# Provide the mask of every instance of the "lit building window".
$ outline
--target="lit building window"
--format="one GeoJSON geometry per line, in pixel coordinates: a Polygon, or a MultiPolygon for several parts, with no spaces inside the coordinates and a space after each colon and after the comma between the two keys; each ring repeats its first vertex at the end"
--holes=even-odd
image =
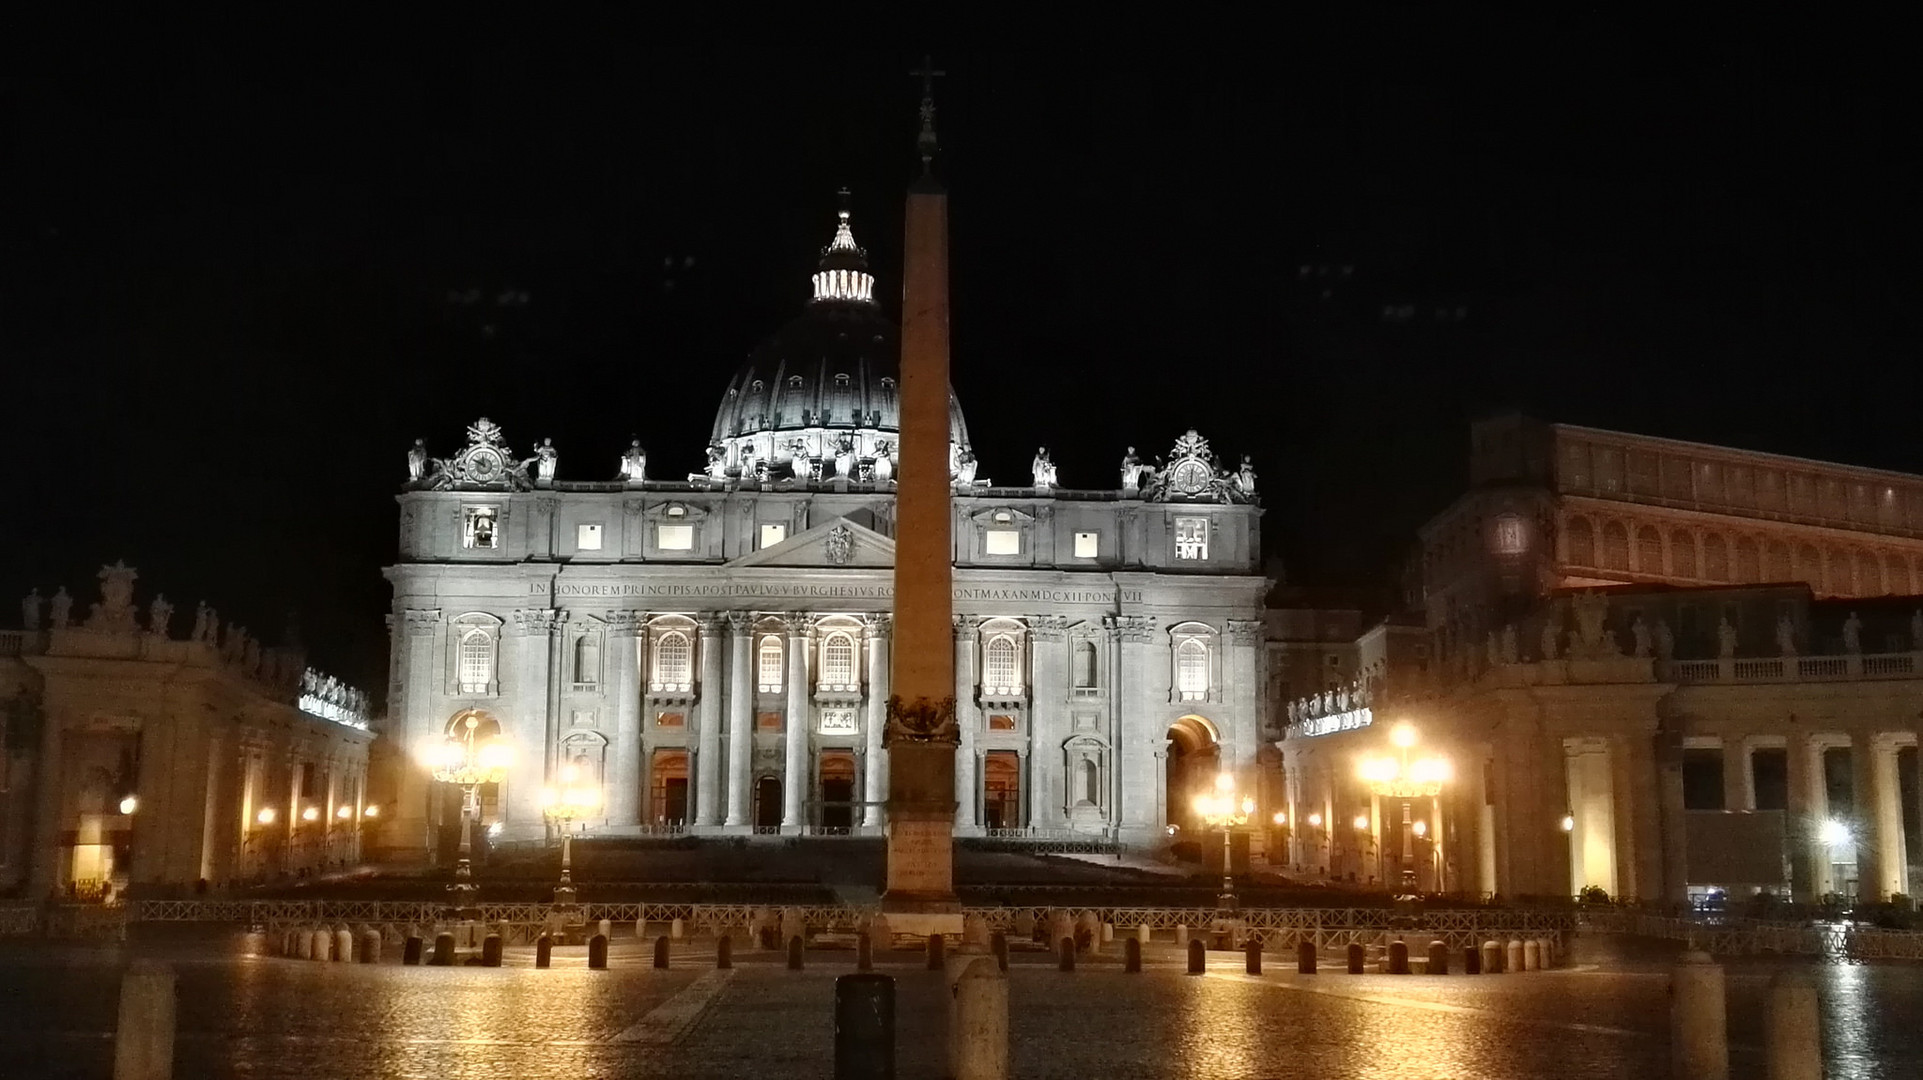
{"type": "Polygon", "coordinates": [[[1210,678],[1208,648],[1202,641],[1192,638],[1181,641],[1176,648],[1176,682],[1179,699],[1185,701],[1204,700],[1208,694],[1210,678]]]}
{"type": "Polygon", "coordinates": [[[673,691],[684,692],[691,689],[692,645],[688,635],[678,630],[671,630],[661,635],[656,644],[654,670],[653,689],[657,691],[673,691]]]}
{"type": "Polygon", "coordinates": [[[664,524],[657,525],[657,536],[656,545],[659,550],[670,551],[684,551],[691,550],[693,546],[693,526],[689,524],[664,524]]]}
{"type": "Polygon", "coordinates": [[[985,555],[1011,556],[1020,554],[1020,531],[1013,529],[987,529],[984,535],[984,551],[985,555]]]}
{"type": "Polygon", "coordinates": [[[989,638],[984,650],[983,692],[998,696],[1018,695],[1022,692],[1022,671],[1020,649],[1012,634],[999,634],[989,638]]]}
{"type": "Polygon", "coordinates": [[[458,676],[459,692],[466,694],[486,694],[493,679],[494,651],[494,637],[488,630],[476,627],[467,629],[460,639],[458,659],[458,676]]]}
{"type": "Polygon", "coordinates": [[[1098,534],[1094,532],[1076,532],[1074,536],[1074,557],[1092,559],[1097,557],[1099,549],[1098,534]]]}
{"type": "Polygon", "coordinates": [[[782,643],[777,635],[767,635],[761,639],[758,650],[758,689],[764,693],[778,692],[782,689],[783,675],[782,643]]]}
{"type": "Polygon", "coordinates": [[[767,548],[782,543],[786,538],[787,527],[783,524],[764,524],[759,525],[759,548],[767,548]]]}
{"type": "Polygon", "coordinates": [[[1511,514],[1499,516],[1495,521],[1494,542],[1496,553],[1508,555],[1521,554],[1525,548],[1525,538],[1522,518],[1516,515],[1511,514]]]}
{"type": "Polygon", "coordinates": [[[498,508],[491,506],[470,506],[463,509],[463,546],[469,549],[494,549],[497,545],[498,508]]]}
{"type": "Polygon", "coordinates": [[[844,633],[831,633],[824,638],[821,648],[819,681],[822,689],[844,690],[853,688],[855,684],[855,647],[851,636],[844,633]]]}
{"type": "Polygon", "coordinates": [[[1204,560],[1208,559],[1209,535],[1209,520],[1201,517],[1178,517],[1175,521],[1175,557],[1184,560],[1204,560]]]}
{"type": "Polygon", "coordinates": [[[577,549],[584,551],[597,551],[602,549],[602,535],[603,525],[596,523],[586,523],[577,525],[577,549]]]}

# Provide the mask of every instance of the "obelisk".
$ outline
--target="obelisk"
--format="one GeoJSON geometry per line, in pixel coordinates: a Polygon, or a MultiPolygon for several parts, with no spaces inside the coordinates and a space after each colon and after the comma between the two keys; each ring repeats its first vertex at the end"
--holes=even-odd
{"type": "Polygon", "coordinates": [[[952,828],[956,806],[954,773],[957,741],[952,609],[949,334],[946,196],[931,169],[936,149],[931,65],[924,61],[919,147],[924,169],[907,196],[900,371],[900,436],[896,498],[892,688],[884,739],[889,764],[887,864],[883,908],[895,933],[959,934],[962,917],[953,884],[952,828]]]}

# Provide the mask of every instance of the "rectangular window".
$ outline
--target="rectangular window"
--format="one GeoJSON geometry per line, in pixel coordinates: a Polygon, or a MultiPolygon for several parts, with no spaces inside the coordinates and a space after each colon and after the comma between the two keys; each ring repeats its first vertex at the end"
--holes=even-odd
{"type": "Polygon", "coordinates": [[[767,548],[782,543],[786,538],[787,526],[783,524],[764,524],[759,525],[759,548],[767,548]]]}
{"type": "Polygon", "coordinates": [[[493,506],[470,506],[463,508],[463,545],[469,549],[494,549],[497,545],[498,508],[493,506]]]}
{"type": "Polygon", "coordinates": [[[1094,532],[1075,532],[1074,537],[1074,557],[1090,559],[1098,557],[1099,547],[1098,534],[1094,532]]]}
{"type": "Polygon", "coordinates": [[[991,714],[988,718],[988,731],[1017,731],[1017,725],[1013,716],[1002,714],[991,714]]]}
{"type": "Polygon", "coordinates": [[[1204,560],[1208,559],[1209,523],[1207,518],[1197,517],[1178,517],[1175,521],[1175,557],[1184,560],[1204,560]]]}
{"type": "Polygon", "coordinates": [[[757,729],[763,731],[782,731],[782,713],[775,711],[764,711],[757,714],[757,729]]]}
{"type": "Polygon", "coordinates": [[[657,525],[657,548],[666,551],[687,551],[693,548],[693,526],[689,524],[664,524],[657,525]]]}
{"type": "Polygon", "coordinates": [[[598,551],[602,549],[602,525],[598,523],[584,523],[577,525],[577,549],[583,551],[598,551]]]}
{"type": "Polygon", "coordinates": [[[987,529],[984,535],[984,555],[1012,556],[1020,554],[1020,531],[1012,529],[987,529]]]}
{"type": "Polygon", "coordinates": [[[775,634],[762,637],[758,650],[758,688],[761,693],[774,693],[782,690],[783,678],[782,647],[780,639],[775,634]]]}
{"type": "Polygon", "coordinates": [[[657,728],[680,728],[685,727],[685,714],[680,712],[669,712],[665,711],[657,714],[655,721],[657,728]]]}

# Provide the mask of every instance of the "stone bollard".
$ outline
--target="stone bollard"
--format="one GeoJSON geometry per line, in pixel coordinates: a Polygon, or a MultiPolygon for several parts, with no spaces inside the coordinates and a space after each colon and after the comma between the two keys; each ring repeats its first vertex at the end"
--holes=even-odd
{"type": "Polygon", "coordinates": [[[839,1080],[895,1080],[895,985],[891,976],[871,973],[838,976],[835,983],[834,1030],[834,1079],[839,1080]]]}
{"type": "Polygon", "coordinates": [[[806,927],[804,915],[800,908],[790,906],[781,909],[779,922],[780,948],[786,950],[791,940],[796,937],[806,938],[806,927]]]}
{"type": "Polygon", "coordinates": [[[1014,932],[1017,937],[1033,941],[1038,927],[1036,916],[1031,911],[1024,909],[1017,914],[1014,920],[1014,932]]]}
{"type": "Polygon", "coordinates": [[[544,932],[536,940],[535,968],[540,969],[546,969],[551,967],[552,958],[553,936],[544,932]]]}
{"type": "Polygon", "coordinates": [[[312,959],[310,932],[303,930],[292,931],[291,938],[292,949],[288,952],[290,956],[300,959],[312,959]]]}
{"type": "Polygon", "coordinates": [[[598,934],[603,938],[611,940],[612,934],[612,924],[611,920],[605,918],[598,921],[597,928],[598,934]]]}
{"type": "Polygon", "coordinates": [[[1149,944],[1152,939],[1152,930],[1149,924],[1144,923],[1138,925],[1136,929],[1137,940],[1143,945],[1149,944]]]}
{"type": "Polygon", "coordinates": [[[802,970],[804,965],[805,944],[800,934],[787,938],[786,951],[786,966],[788,970],[802,970]]]}
{"type": "Polygon", "coordinates": [[[1076,952],[1074,938],[1064,936],[1057,941],[1058,965],[1058,970],[1064,972],[1074,972],[1076,962],[1076,952]]]}
{"type": "Polygon", "coordinates": [[[1297,948],[1298,974],[1313,975],[1317,973],[1317,950],[1313,942],[1305,939],[1298,942],[1297,948]]]}
{"type": "Polygon", "coordinates": [[[1483,974],[1498,974],[1502,973],[1505,954],[1503,947],[1497,942],[1493,940],[1486,940],[1481,947],[1481,953],[1482,961],[1481,966],[1483,974]]]}
{"type": "Polygon", "coordinates": [[[1101,924],[1094,912],[1085,910],[1076,920],[1075,935],[1078,947],[1084,947],[1091,952],[1099,952],[1101,945],[1101,924]]]}
{"type": "Polygon", "coordinates": [[[1206,973],[1206,952],[1205,943],[1199,939],[1194,939],[1189,942],[1187,949],[1187,975],[1201,975],[1206,973]]]}
{"type": "Polygon", "coordinates": [[[310,932],[311,943],[309,957],[317,961],[326,961],[330,959],[333,943],[333,936],[330,931],[323,929],[317,929],[310,932]]]}
{"type": "Polygon", "coordinates": [[[1818,995],[1815,986],[1799,974],[1784,972],[1776,975],[1770,983],[1765,1021],[1766,1080],[1822,1080],[1822,1048],[1818,995]]]}
{"type": "Polygon", "coordinates": [[[685,920],[679,916],[670,921],[670,937],[675,940],[682,940],[685,936],[685,920]]]}
{"type": "Polygon", "coordinates": [[[403,948],[403,964],[407,966],[416,966],[421,964],[424,948],[423,939],[417,935],[406,937],[403,948]]]}
{"type": "Polygon", "coordinates": [[[1366,951],[1363,945],[1359,943],[1350,943],[1347,948],[1347,970],[1349,974],[1363,974],[1365,969],[1366,951]]]}
{"type": "Polygon", "coordinates": [[[334,930],[334,950],[332,958],[338,962],[352,962],[354,954],[354,936],[351,930],[343,926],[334,930]]]}
{"type": "Polygon", "coordinates": [[[717,970],[726,970],[732,968],[732,937],[724,933],[716,939],[716,959],[715,966],[717,970]]]}
{"type": "Polygon", "coordinates": [[[1406,975],[1410,972],[1408,943],[1398,939],[1389,945],[1388,954],[1388,974],[1406,975]]]}
{"type": "Polygon", "coordinates": [[[380,962],[383,943],[381,934],[378,930],[368,929],[361,936],[360,946],[357,958],[360,963],[371,964],[380,962]]]}
{"type": "Polygon", "coordinates": [[[1449,949],[1446,943],[1442,941],[1431,941],[1428,950],[1428,956],[1427,975],[1447,975],[1449,968],[1449,949]]]}
{"type": "Polygon", "coordinates": [[[1523,961],[1522,970],[1527,971],[1540,970],[1542,966],[1541,957],[1541,947],[1539,941],[1535,939],[1529,939],[1523,943],[1523,961]]]}
{"type": "Polygon", "coordinates": [[[481,967],[500,967],[502,963],[503,948],[502,939],[499,934],[489,933],[482,941],[481,967]]]}
{"type": "Polygon", "coordinates": [[[670,968],[670,938],[666,935],[658,935],[654,941],[653,954],[653,968],[657,970],[665,970],[670,968]]]}
{"type": "Polygon", "coordinates": [[[1139,938],[1128,938],[1124,944],[1124,973],[1140,973],[1142,969],[1142,947],[1139,938]]]}
{"type": "Polygon", "coordinates": [[[1111,922],[1102,922],[1100,925],[1100,941],[1105,944],[1111,942],[1115,936],[1115,925],[1111,922]]]}
{"type": "Polygon", "coordinates": [[[168,1080],[172,1077],[176,1021],[176,975],[169,965],[149,960],[135,960],[122,977],[114,1049],[113,1080],[168,1080]]]}
{"type": "Polygon", "coordinates": [[[606,970],[608,963],[608,939],[606,935],[598,933],[590,938],[588,944],[588,967],[592,970],[606,970]]]}
{"type": "Polygon", "coordinates": [[[1525,971],[1525,954],[1522,942],[1512,939],[1506,944],[1504,958],[1504,972],[1513,973],[1525,971]]]}
{"type": "Polygon", "coordinates": [[[1729,1064],[1724,971],[1707,953],[1691,950],[1683,954],[1671,977],[1671,1076],[1677,1080],[1728,1080],[1729,1064]]]}
{"type": "Polygon", "coordinates": [[[1555,967],[1556,944],[1553,938],[1539,938],[1540,948],[1540,966],[1544,969],[1549,969],[1555,967]]]}
{"type": "Polygon", "coordinates": [[[1189,939],[1189,928],[1184,924],[1180,924],[1176,926],[1174,931],[1175,941],[1178,947],[1185,947],[1189,939]]]}
{"type": "Polygon", "coordinates": [[[926,939],[926,953],[927,957],[926,966],[927,970],[943,970],[945,966],[945,938],[940,934],[930,934],[926,939]]]}
{"type": "Polygon", "coordinates": [[[996,931],[990,935],[989,944],[990,953],[997,959],[998,970],[1008,971],[1008,948],[1006,935],[1000,931],[996,931]]]}
{"type": "Polygon", "coordinates": [[[961,948],[961,952],[987,952],[989,944],[989,932],[986,919],[978,913],[970,913],[964,916],[961,948]]]}
{"type": "Polygon", "coordinates": [[[455,953],[455,935],[447,930],[436,934],[433,954],[431,962],[433,966],[453,966],[455,953]]]}
{"type": "Polygon", "coordinates": [[[646,939],[648,935],[648,925],[645,917],[635,919],[634,932],[637,941],[646,939]]]}
{"type": "Polygon", "coordinates": [[[1262,943],[1259,939],[1252,937],[1245,944],[1244,948],[1245,956],[1245,970],[1248,975],[1260,975],[1262,971],[1262,943]]]}
{"type": "Polygon", "coordinates": [[[857,970],[865,972],[873,969],[872,940],[868,932],[864,931],[857,934],[856,951],[856,958],[857,970]]]}
{"type": "Polygon", "coordinates": [[[1008,978],[993,964],[979,958],[967,966],[955,984],[955,1022],[951,1032],[951,1058],[955,1080],[1006,1080],[1009,1075],[1009,1053],[1008,978]]]}
{"type": "Polygon", "coordinates": [[[1463,972],[1468,975],[1477,975],[1482,973],[1481,952],[1477,945],[1472,944],[1464,948],[1463,957],[1463,972]]]}

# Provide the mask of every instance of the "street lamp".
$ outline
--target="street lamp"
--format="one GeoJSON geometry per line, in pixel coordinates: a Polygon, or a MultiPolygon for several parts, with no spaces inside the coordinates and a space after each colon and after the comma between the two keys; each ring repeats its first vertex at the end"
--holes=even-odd
{"type": "MultiPolygon", "coordinates": [[[[1390,740],[1397,752],[1395,756],[1366,758],[1359,765],[1359,776],[1377,797],[1408,802],[1417,798],[1436,799],[1452,771],[1448,759],[1436,757],[1411,758],[1411,751],[1420,739],[1415,725],[1404,722],[1395,725],[1390,732],[1390,740]]],[[[1400,864],[1405,858],[1413,860],[1413,851],[1405,851],[1405,844],[1398,844],[1397,859],[1400,864]]],[[[1410,878],[1414,876],[1413,867],[1405,867],[1410,878]]]]}
{"type": "Polygon", "coordinates": [[[1255,808],[1254,798],[1244,796],[1238,801],[1235,797],[1233,776],[1227,772],[1217,775],[1214,794],[1197,796],[1193,804],[1195,812],[1208,826],[1223,829],[1223,875],[1222,892],[1218,898],[1218,906],[1232,911],[1238,905],[1233,890],[1231,836],[1234,827],[1246,823],[1255,808]]]}
{"type": "Polygon", "coordinates": [[[476,906],[478,887],[471,878],[472,820],[478,815],[478,788],[483,784],[497,784],[505,779],[511,755],[508,745],[498,734],[480,735],[480,717],[470,712],[456,730],[434,749],[430,762],[434,780],[460,786],[462,790],[461,830],[454,884],[450,886],[457,915],[464,920],[478,917],[476,906]]]}
{"type": "Polygon", "coordinates": [[[561,786],[544,788],[542,795],[542,813],[559,828],[562,840],[561,871],[560,881],[554,892],[554,901],[557,905],[572,906],[576,901],[576,890],[571,880],[571,843],[572,823],[577,819],[589,817],[601,804],[601,794],[598,784],[579,783],[578,767],[570,764],[562,767],[559,774],[561,786]]]}

